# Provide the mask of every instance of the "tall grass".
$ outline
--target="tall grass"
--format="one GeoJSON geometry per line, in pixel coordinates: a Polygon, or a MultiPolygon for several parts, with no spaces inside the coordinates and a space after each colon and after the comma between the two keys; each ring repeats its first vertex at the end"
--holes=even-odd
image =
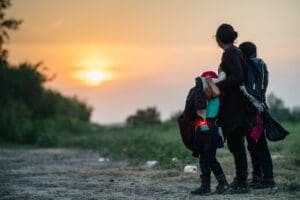
{"type": "MultiPolygon", "coordinates": [[[[161,125],[137,127],[125,127],[121,128],[107,127],[102,127],[100,130],[89,133],[77,133],[76,135],[66,134],[61,135],[59,138],[58,146],[63,147],[75,147],[91,149],[97,149],[101,155],[110,157],[117,160],[128,159],[135,163],[150,160],[158,160],[163,167],[173,167],[176,163],[172,162],[172,158],[176,157],[182,164],[187,163],[195,163],[198,161],[191,156],[191,152],[183,145],[179,132],[177,124],[173,122],[169,122],[161,125]]],[[[290,156],[297,158],[300,153],[300,124],[296,123],[284,123],[284,126],[291,132],[285,140],[277,142],[269,142],[269,144],[272,154],[277,154],[281,156],[290,156]]],[[[218,151],[218,157],[228,157],[231,155],[226,147],[218,151]]],[[[294,161],[299,164],[300,160],[294,161]]]]}
{"type": "Polygon", "coordinates": [[[189,162],[193,160],[189,151],[184,147],[179,134],[177,126],[175,123],[166,123],[161,125],[137,127],[116,128],[110,127],[103,128],[101,131],[87,134],[81,134],[74,136],[68,135],[64,135],[59,142],[59,146],[64,147],[76,147],[97,149],[101,155],[110,157],[117,160],[128,159],[134,163],[139,162],[143,162],[149,160],[157,160],[164,166],[175,164],[170,161],[174,156],[179,160],[189,162]]]}

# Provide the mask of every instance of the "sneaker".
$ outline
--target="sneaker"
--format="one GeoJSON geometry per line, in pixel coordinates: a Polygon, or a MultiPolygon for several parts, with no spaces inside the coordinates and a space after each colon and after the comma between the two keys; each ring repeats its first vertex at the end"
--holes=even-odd
{"type": "Polygon", "coordinates": [[[227,181],[226,180],[224,181],[220,181],[216,187],[215,193],[218,194],[224,194],[230,187],[227,181]]]}
{"type": "Polygon", "coordinates": [[[211,191],[210,187],[201,185],[198,189],[195,190],[190,192],[192,195],[200,195],[200,196],[204,195],[208,195],[212,192],[211,191]]]}
{"type": "Polygon", "coordinates": [[[259,185],[261,185],[262,179],[258,177],[254,177],[250,179],[248,179],[248,183],[249,187],[254,188],[258,186],[259,185]]]}
{"type": "Polygon", "coordinates": [[[231,183],[229,188],[224,192],[222,193],[225,194],[239,194],[248,193],[250,191],[248,186],[247,181],[238,180],[236,177],[232,183],[231,183]]]}
{"type": "Polygon", "coordinates": [[[252,188],[255,189],[268,189],[277,190],[277,185],[274,180],[264,180],[262,181],[261,182],[261,183],[252,188]]]}

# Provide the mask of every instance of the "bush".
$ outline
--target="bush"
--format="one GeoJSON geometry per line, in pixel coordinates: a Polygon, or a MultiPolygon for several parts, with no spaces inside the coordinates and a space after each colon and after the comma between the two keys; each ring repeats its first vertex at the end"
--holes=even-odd
{"type": "Polygon", "coordinates": [[[161,122],[160,118],[160,114],[156,107],[149,107],[145,109],[138,109],[134,115],[129,116],[126,120],[126,124],[130,126],[136,126],[149,125],[160,124],[161,122]]]}
{"type": "Polygon", "coordinates": [[[39,71],[40,64],[34,65],[26,64],[22,64],[18,66],[11,66],[6,62],[0,62],[0,89],[1,93],[0,98],[0,106],[1,110],[0,115],[0,137],[5,141],[27,144],[33,144],[37,143],[44,146],[54,145],[57,141],[56,137],[59,132],[67,131],[72,132],[79,132],[86,131],[90,124],[90,119],[92,108],[85,103],[81,101],[76,97],[66,97],[55,91],[44,88],[43,83],[48,80],[45,74],[39,71]]]}
{"type": "Polygon", "coordinates": [[[44,132],[38,136],[37,140],[36,145],[40,147],[49,147],[56,146],[58,143],[58,138],[57,134],[50,132],[44,132]]]}
{"type": "Polygon", "coordinates": [[[299,108],[296,107],[292,110],[284,105],[284,101],[275,95],[276,94],[271,93],[268,97],[267,99],[270,113],[278,120],[283,121],[299,121],[300,117],[299,112],[300,114],[299,108]]]}

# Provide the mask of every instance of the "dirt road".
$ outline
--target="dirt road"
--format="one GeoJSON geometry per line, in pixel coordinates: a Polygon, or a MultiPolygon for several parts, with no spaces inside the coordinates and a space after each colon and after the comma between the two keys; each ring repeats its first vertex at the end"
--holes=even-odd
{"type": "Polygon", "coordinates": [[[269,191],[253,191],[249,194],[245,195],[214,195],[205,197],[193,196],[189,196],[189,191],[199,186],[198,174],[192,174],[188,175],[176,170],[144,169],[142,166],[138,167],[129,166],[127,162],[116,162],[102,163],[98,162],[99,155],[96,151],[61,149],[20,149],[16,150],[8,149],[2,149],[0,152],[0,199],[40,199],[44,200],[51,199],[151,199],[295,199],[295,197],[280,190],[274,194],[269,191]]]}

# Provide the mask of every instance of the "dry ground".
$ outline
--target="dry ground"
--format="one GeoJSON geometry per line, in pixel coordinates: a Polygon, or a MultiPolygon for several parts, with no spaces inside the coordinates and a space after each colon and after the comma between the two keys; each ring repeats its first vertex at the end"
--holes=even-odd
{"type": "Polygon", "coordinates": [[[0,149],[0,199],[40,199],[44,200],[51,199],[151,199],[265,199],[297,199],[296,194],[287,193],[280,189],[275,193],[267,190],[263,191],[253,191],[246,195],[215,195],[204,197],[195,197],[189,195],[189,191],[197,187],[199,184],[198,174],[184,174],[180,171],[174,170],[145,169],[141,166],[131,166],[126,162],[118,162],[98,163],[99,154],[94,151],[62,149],[0,149]]]}

